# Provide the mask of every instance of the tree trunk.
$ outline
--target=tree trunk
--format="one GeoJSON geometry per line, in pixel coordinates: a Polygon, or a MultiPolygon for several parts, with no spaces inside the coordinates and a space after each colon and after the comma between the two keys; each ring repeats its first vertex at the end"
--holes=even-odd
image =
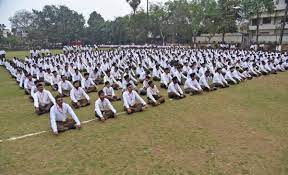
{"type": "Polygon", "coordinates": [[[225,41],[225,31],[223,31],[222,36],[222,43],[226,42],[225,41]]]}
{"type": "Polygon", "coordinates": [[[258,50],[258,45],[259,31],[259,27],[260,23],[259,25],[260,21],[259,23],[260,18],[259,20],[260,16],[260,15],[261,14],[257,13],[257,21],[256,34],[256,42],[257,48],[258,50]]]}
{"type": "Polygon", "coordinates": [[[288,4],[286,4],[285,13],[285,15],[284,15],[281,28],[281,32],[279,42],[279,51],[281,51],[282,47],[282,43],[284,31],[287,17],[288,5],[288,4]]]}

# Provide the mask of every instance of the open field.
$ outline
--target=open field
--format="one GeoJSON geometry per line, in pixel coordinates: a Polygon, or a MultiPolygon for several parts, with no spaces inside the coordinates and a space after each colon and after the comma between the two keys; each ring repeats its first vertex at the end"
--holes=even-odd
{"type": "MultiPolygon", "coordinates": [[[[30,55],[29,51],[8,51],[6,55],[6,58],[11,58],[15,57],[20,58],[24,58],[26,56],[30,56],[30,55]]],[[[53,54],[57,54],[62,53],[64,52],[61,50],[51,50],[49,51],[53,54]]]]}
{"type": "MultiPolygon", "coordinates": [[[[5,141],[9,138],[26,134],[49,130],[50,124],[48,115],[39,117],[34,114],[33,105],[4,69],[0,66],[0,140],[4,140],[0,145],[0,175],[27,174],[51,174],[55,175],[66,174],[84,175],[91,174],[145,174],[165,175],[184,174],[220,174],[235,175],[240,174],[263,175],[288,175],[288,72],[257,78],[229,88],[197,96],[188,97],[179,101],[174,101],[167,100],[165,104],[158,107],[150,107],[145,112],[134,114],[130,116],[122,115],[116,120],[109,120],[104,123],[94,121],[83,125],[81,131],[72,131],[66,132],[56,137],[49,132],[39,135],[13,141],[5,141]]],[[[96,98],[96,93],[90,93],[92,105],[75,111],[82,122],[94,118],[94,102],[96,98]]],[[[119,113],[123,111],[122,102],[113,103],[119,113]]],[[[70,103],[70,99],[66,97],[65,102],[70,103]]],[[[167,96],[163,89],[162,94],[167,96]]]]}

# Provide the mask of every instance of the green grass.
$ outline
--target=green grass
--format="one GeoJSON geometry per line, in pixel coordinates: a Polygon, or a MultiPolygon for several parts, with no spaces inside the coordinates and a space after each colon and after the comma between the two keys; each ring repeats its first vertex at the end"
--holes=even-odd
{"type": "MultiPolygon", "coordinates": [[[[161,106],[148,108],[145,112],[134,114],[130,116],[125,114],[115,120],[109,120],[104,123],[94,122],[83,124],[83,128],[79,131],[71,131],[63,133],[56,137],[49,133],[13,141],[0,143],[0,174],[6,175],[21,174],[78,174],[141,174],[170,175],[179,174],[220,174],[283,175],[288,174],[288,112],[287,108],[288,100],[288,72],[255,79],[230,88],[187,98],[179,101],[168,101],[161,106]]],[[[14,136],[18,136],[50,129],[49,116],[38,117],[34,113],[32,104],[3,68],[0,68],[0,139],[4,140],[14,136]]],[[[94,103],[88,107],[75,111],[82,121],[94,118],[94,103]]],[[[118,112],[122,112],[122,102],[113,103],[118,112]]],[[[96,93],[89,94],[93,103],[96,99],[96,93]]],[[[70,103],[70,99],[66,97],[65,101],[70,103]]],[[[162,94],[167,95],[162,89],[162,94]]]]}
{"type": "MultiPolygon", "coordinates": [[[[24,58],[26,56],[30,56],[30,52],[28,51],[8,51],[6,55],[6,58],[11,58],[15,57],[20,58],[24,58]]],[[[57,49],[53,50],[51,50],[49,51],[53,54],[58,54],[63,53],[63,51],[59,49],[55,50],[57,49]]]]}

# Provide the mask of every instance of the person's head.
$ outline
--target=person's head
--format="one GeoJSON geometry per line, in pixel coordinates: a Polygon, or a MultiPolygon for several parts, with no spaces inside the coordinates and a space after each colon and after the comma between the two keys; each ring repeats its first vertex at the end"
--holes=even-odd
{"type": "Polygon", "coordinates": [[[192,80],[196,79],[196,74],[194,73],[192,73],[191,72],[190,77],[192,80]]]}
{"type": "Polygon", "coordinates": [[[80,86],[80,84],[78,80],[73,82],[73,85],[77,90],[80,86]]]}
{"type": "Polygon", "coordinates": [[[148,83],[149,87],[153,88],[154,86],[153,80],[152,82],[151,79],[148,83]]]}
{"type": "Polygon", "coordinates": [[[84,72],[84,78],[87,79],[88,79],[89,75],[90,74],[86,72],[85,74],[84,72]]]}
{"type": "Polygon", "coordinates": [[[76,67],[75,72],[77,75],[79,72],[79,71],[76,67]]]}
{"type": "Polygon", "coordinates": [[[129,75],[125,75],[124,78],[124,79],[128,81],[129,79],[129,75]]]}
{"type": "Polygon", "coordinates": [[[178,81],[177,77],[173,77],[172,80],[174,84],[178,83],[178,81]]]}
{"type": "Polygon", "coordinates": [[[30,82],[32,80],[33,76],[30,74],[28,74],[27,77],[29,80],[30,82]]]}
{"type": "Polygon", "coordinates": [[[44,83],[41,81],[39,81],[36,86],[38,91],[43,92],[44,88],[44,84],[43,86],[44,83]]]}
{"type": "Polygon", "coordinates": [[[106,80],[105,85],[108,89],[110,86],[110,85],[109,81],[107,81],[106,80]]]}
{"type": "Polygon", "coordinates": [[[63,102],[63,98],[59,95],[58,94],[55,98],[57,105],[62,106],[63,102]]]}
{"type": "Polygon", "coordinates": [[[132,92],[133,89],[132,84],[128,83],[127,86],[127,88],[128,92],[132,92]]]}
{"type": "Polygon", "coordinates": [[[103,90],[100,90],[98,93],[99,98],[102,100],[104,100],[105,96],[105,94],[103,90]]]}
{"type": "Polygon", "coordinates": [[[206,78],[207,77],[210,76],[210,71],[208,69],[205,73],[206,78]]]}
{"type": "Polygon", "coordinates": [[[67,79],[66,76],[62,75],[61,76],[61,80],[64,81],[67,79]]]}
{"type": "Polygon", "coordinates": [[[55,71],[52,72],[54,76],[57,76],[57,72],[55,71]]]}
{"type": "Polygon", "coordinates": [[[168,67],[164,69],[164,71],[167,75],[168,74],[170,70],[169,69],[168,67]]]}

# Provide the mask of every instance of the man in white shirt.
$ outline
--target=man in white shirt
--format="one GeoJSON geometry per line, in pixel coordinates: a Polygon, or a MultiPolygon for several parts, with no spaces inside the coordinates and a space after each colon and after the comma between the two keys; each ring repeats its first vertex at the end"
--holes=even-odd
{"type": "Polygon", "coordinates": [[[34,99],[34,105],[36,114],[41,115],[45,113],[48,113],[51,107],[55,104],[55,100],[51,93],[47,90],[44,89],[43,82],[38,82],[37,87],[37,91],[34,95],[33,97],[34,99]]]}
{"type": "Polygon", "coordinates": [[[109,118],[115,118],[116,116],[116,111],[114,107],[112,105],[110,101],[106,98],[105,99],[105,94],[103,90],[101,90],[98,92],[99,100],[98,98],[95,102],[95,115],[99,120],[104,121],[108,119],[109,118]]]}
{"type": "Polygon", "coordinates": [[[213,77],[212,83],[213,81],[213,87],[221,88],[225,88],[229,87],[229,85],[227,81],[225,79],[222,74],[222,72],[221,68],[218,68],[213,77]]]}
{"type": "Polygon", "coordinates": [[[61,80],[58,84],[58,90],[59,94],[63,97],[69,97],[70,95],[70,91],[72,90],[73,86],[71,83],[71,82],[68,81],[66,76],[65,75],[61,75],[61,80]]]}
{"type": "Polygon", "coordinates": [[[27,95],[31,94],[31,90],[32,86],[35,86],[33,78],[34,77],[30,74],[28,74],[24,82],[24,86],[25,92],[27,95]]]}
{"type": "Polygon", "coordinates": [[[200,94],[204,91],[203,90],[197,80],[197,77],[195,73],[192,73],[188,76],[190,76],[185,82],[184,87],[184,91],[186,94],[197,95],[195,94],[200,94]]]}
{"type": "Polygon", "coordinates": [[[160,104],[165,102],[165,98],[162,96],[161,96],[157,87],[152,81],[149,81],[148,83],[147,94],[148,104],[153,105],[151,106],[156,106],[160,104]]]}
{"type": "Polygon", "coordinates": [[[89,79],[89,73],[84,73],[84,78],[82,80],[82,84],[81,82],[82,87],[85,91],[86,92],[88,93],[93,92],[97,92],[97,88],[96,85],[90,77],[89,79]]]}
{"type": "Polygon", "coordinates": [[[114,90],[111,86],[109,82],[107,82],[109,81],[105,82],[105,85],[103,89],[105,97],[106,98],[110,101],[117,101],[121,100],[121,98],[116,96],[114,90]]]}
{"type": "Polygon", "coordinates": [[[76,108],[76,109],[82,107],[84,107],[90,105],[90,98],[84,90],[80,87],[80,83],[79,81],[75,81],[73,84],[74,88],[73,87],[71,91],[70,92],[70,97],[72,101],[72,106],[76,108]]]}
{"type": "Polygon", "coordinates": [[[146,95],[147,93],[147,88],[149,87],[148,83],[150,79],[150,76],[148,75],[147,74],[143,82],[143,87],[138,91],[140,91],[140,95],[146,95]]]}
{"type": "Polygon", "coordinates": [[[127,110],[127,114],[131,114],[135,112],[139,112],[143,111],[146,107],[146,103],[134,89],[133,91],[133,88],[131,84],[129,82],[127,85],[127,90],[123,93],[124,109],[126,112],[127,110]]]}
{"type": "Polygon", "coordinates": [[[199,83],[201,87],[204,91],[212,91],[217,90],[217,87],[210,86],[209,83],[209,77],[211,74],[209,70],[206,70],[204,74],[200,76],[199,83]]]}
{"type": "Polygon", "coordinates": [[[167,92],[168,92],[168,97],[174,99],[181,99],[186,97],[183,92],[179,84],[178,83],[178,79],[177,77],[173,77],[172,80],[173,81],[169,84],[167,92]]]}
{"type": "Polygon", "coordinates": [[[169,84],[170,83],[172,78],[171,77],[170,73],[168,72],[170,72],[169,68],[165,68],[164,71],[165,72],[161,74],[161,83],[160,87],[163,88],[167,89],[169,84]]]}
{"type": "Polygon", "coordinates": [[[53,76],[51,78],[51,82],[50,83],[53,90],[57,91],[58,89],[58,84],[61,80],[61,77],[56,73],[58,72],[54,71],[52,72],[53,76]]]}
{"type": "Polygon", "coordinates": [[[50,121],[52,130],[55,135],[58,135],[59,132],[63,132],[70,129],[74,129],[78,128],[79,129],[81,128],[81,124],[78,118],[72,109],[69,105],[63,102],[63,98],[61,96],[57,96],[55,97],[56,101],[56,104],[53,105],[50,110],[50,121]],[[67,114],[70,114],[73,119],[68,118],[67,114]]]}

